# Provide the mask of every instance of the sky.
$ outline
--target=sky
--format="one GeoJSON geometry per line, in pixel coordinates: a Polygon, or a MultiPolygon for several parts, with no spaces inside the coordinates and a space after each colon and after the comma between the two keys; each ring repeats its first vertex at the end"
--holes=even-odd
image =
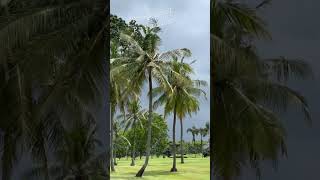
{"type": "MultiPolygon", "coordinates": [[[[313,80],[302,81],[298,80],[290,82],[289,86],[298,91],[306,97],[309,104],[313,122],[310,128],[304,121],[301,113],[293,109],[282,115],[287,132],[288,158],[280,160],[277,171],[272,170],[269,165],[264,168],[261,180],[299,180],[303,179],[314,180],[319,180],[320,146],[320,124],[319,120],[320,112],[319,110],[320,104],[320,76],[319,72],[320,64],[320,53],[319,49],[320,39],[320,22],[318,19],[320,16],[319,6],[320,8],[320,1],[312,0],[298,1],[300,0],[284,0],[278,1],[274,0],[270,6],[261,11],[261,15],[265,20],[272,36],[272,40],[261,40],[256,43],[258,51],[261,56],[266,58],[284,56],[288,58],[302,58],[312,66],[315,77],[313,80]]],[[[246,173],[241,180],[255,180],[254,176],[250,173],[246,173]]]]}
{"type": "MultiPolygon", "coordinates": [[[[208,87],[204,88],[207,93],[207,100],[204,98],[200,98],[200,111],[191,117],[187,117],[184,121],[184,138],[191,141],[192,135],[186,133],[186,129],[191,127],[194,125],[197,127],[204,127],[204,124],[209,121],[210,117],[210,104],[209,85],[210,65],[210,38],[210,11],[209,0],[160,0],[111,0],[111,13],[121,17],[128,22],[133,19],[142,24],[148,24],[149,18],[156,18],[162,30],[160,36],[162,40],[160,50],[163,52],[169,50],[181,48],[189,48],[192,52],[192,57],[187,60],[189,61],[198,60],[193,65],[195,73],[193,78],[208,81],[208,87]]],[[[167,118],[170,131],[168,136],[171,136],[172,124],[172,118],[171,116],[167,118]]],[[[143,96],[141,101],[145,109],[147,108],[148,102],[146,96],[143,96]]],[[[177,128],[177,132],[180,132],[180,127],[178,124],[177,128]]],[[[162,114],[162,108],[157,111],[162,114]]],[[[177,138],[180,138],[180,133],[178,133],[177,138]]],[[[146,91],[142,94],[146,94],[147,90],[146,91]]]]}

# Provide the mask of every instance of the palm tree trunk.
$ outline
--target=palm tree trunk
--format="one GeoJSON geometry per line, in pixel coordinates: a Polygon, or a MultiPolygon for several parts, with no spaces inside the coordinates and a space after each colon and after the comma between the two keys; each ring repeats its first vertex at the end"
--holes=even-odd
{"type": "Polygon", "coordinates": [[[172,146],[173,144],[172,150],[173,148],[173,165],[171,169],[171,172],[177,172],[176,163],[176,143],[175,139],[176,123],[176,104],[174,108],[174,112],[173,127],[173,142],[172,146]]]}
{"type": "Polygon", "coordinates": [[[148,134],[147,139],[146,152],[146,156],[144,165],[141,168],[136,175],[136,177],[142,177],[145,170],[148,164],[150,153],[151,147],[151,143],[152,125],[152,111],[153,113],[152,104],[152,73],[152,69],[151,66],[148,70],[149,80],[149,108],[148,125],[148,134]]]}
{"type": "Polygon", "coordinates": [[[195,156],[196,158],[196,152],[195,139],[195,134],[191,134],[193,135],[193,148],[195,156]]]}
{"type": "Polygon", "coordinates": [[[201,152],[203,155],[203,144],[202,135],[200,135],[201,141],[201,152]]]}
{"type": "Polygon", "coordinates": [[[116,153],[114,153],[114,164],[116,167],[117,164],[116,153]]]}
{"type": "Polygon", "coordinates": [[[180,144],[181,158],[181,164],[184,164],[184,157],[183,142],[183,122],[181,117],[180,122],[181,129],[180,134],[181,132],[180,139],[180,144]]]}
{"type": "Polygon", "coordinates": [[[133,128],[135,129],[133,129],[134,133],[133,131],[134,135],[133,141],[132,154],[132,161],[130,166],[135,166],[135,143],[136,139],[135,141],[136,137],[136,129],[135,124],[133,128]]]}
{"type": "Polygon", "coordinates": [[[113,120],[114,112],[111,112],[111,123],[110,130],[111,128],[110,132],[111,130],[110,139],[110,155],[111,167],[111,171],[113,172],[115,171],[114,162],[113,147],[113,120]]]}
{"type": "MultiPolygon", "coordinates": [[[[197,157],[197,155],[198,151],[196,150],[198,150],[196,146],[196,144],[194,144],[195,151],[195,157],[197,157]]],[[[194,143],[197,141],[195,139],[194,143]]]]}

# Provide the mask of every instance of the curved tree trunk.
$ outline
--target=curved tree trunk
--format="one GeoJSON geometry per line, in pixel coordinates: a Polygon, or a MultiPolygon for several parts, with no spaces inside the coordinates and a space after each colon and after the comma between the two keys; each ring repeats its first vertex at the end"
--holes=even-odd
{"type": "Polygon", "coordinates": [[[174,112],[173,127],[173,141],[172,145],[173,153],[173,165],[171,169],[171,172],[177,172],[176,163],[176,143],[175,139],[176,123],[176,104],[174,108],[174,112]]]}
{"type": "Polygon", "coordinates": [[[151,147],[151,143],[152,125],[152,114],[153,110],[152,103],[152,69],[151,66],[148,70],[149,80],[149,108],[148,125],[148,132],[147,139],[146,152],[146,156],[144,165],[141,168],[136,175],[136,177],[142,177],[145,170],[148,164],[149,160],[150,153],[151,147]]]}
{"type": "Polygon", "coordinates": [[[180,150],[181,152],[180,151],[181,155],[181,164],[184,164],[184,156],[183,141],[183,122],[181,118],[180,120],[180,125],[181,129],[180,134],[181,132],[180,139],[180,150]]]}

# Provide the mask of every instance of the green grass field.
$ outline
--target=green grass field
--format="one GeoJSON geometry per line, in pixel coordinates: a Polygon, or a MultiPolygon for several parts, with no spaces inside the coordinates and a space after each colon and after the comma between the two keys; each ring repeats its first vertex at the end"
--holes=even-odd
{"type": "Polygon", "coordinates": [[[198,158],[190,157],[185,159],[185,164],[181,164],[179,157],[177,160],[177,166],[178,172],[172,173],[170,171],[172,164],[172,158],[156,158],[150,159],[149,164],[144,174],[143,178],[136,178],[135,175],[137,173],[144,161],[137,158],[135,167],[130,166],[131,159],[126,160],[125,158],[117,161],[118,165],[114,167],[116,167],[116,172],[111,173],[111,180],[139,180],[137,179],[146,180],[210,180],[210,162],[209,158],[202,158],[198,156],[198,158]]]}

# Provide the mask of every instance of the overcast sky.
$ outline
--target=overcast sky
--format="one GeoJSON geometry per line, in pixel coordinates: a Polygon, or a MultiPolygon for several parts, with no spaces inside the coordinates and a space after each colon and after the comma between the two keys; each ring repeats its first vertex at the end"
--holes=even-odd
{"type": "MultiPolygon", "coordinates": [[[[142,24],[148,24],[148,19],[152,17],[157,18],[162,29],[160,36],[162,40],[160,50],[165,51],[180,48],[187,48],[191,50],[193,55],[188,61],[197,60],[197,62],[193,65],[195,72],[194,78],[209,81],[210,64],[209,60],[210,56],[210,44],[209,40],[210,34],[210,11],[209,0],[147,0],[111,0],[111,13],[119,16],[128,22],[133,19],[142,24]]],[[[208,122],[210,118],[209,105],[209,86],[205,89],[207,92],[207,100],[201,97],[200,111],[191,117],[186,118],[184,129],[191,127],[194,125],[198,127],[204,126],[205,122],[208,122]]],[[[168,117],[168,122],[171,136],[172,122],[172,117],[168,117]]],[[[144,96],[142,102],[146,109],[148,101],[146,97],[144,96]]],[[[185,133],[185,137],[190,140],[192,135],[185,133]]],[[[177,125],[177,133],[181,130],[177,125]]],[[[157,110],[162,113],[162,110],[157,110]]],[[[177,136],[179,139],[179,132],[177,136]]]]}
{"type": "MultiPolygon", "coordinates": [[[[264,169],[261,180],[300,180],[304,179],[311,180],[319,180],[320,160],[320,123],[319,121],[320,113],[319,109],[320,105],[320,80],[319,76],[320,60],[320,22],[318,18],[320,17],[320,1],[312,0],[298,1],[300,0],[282,0],[280,1],[274,0],[270,6],[262,11],[261,14],[265,19],[273,38],[269,41],[261,41],[257,42],[258,51],[264,57],[275,57],[284,56],[288,58],[303,58],[312,65],[315,75],[315,79],[313,80],[291,82],[290,86],[305,95],[309,103],[311,112],[313,119],[313,123],[312,127],[307,127],[303,120],[301,113],[294,111],[290,111],[284,115],[284,121],[287,131],[288,159],[282,159],[279,163],[279,167],[277,173],[269,168],[264,169]]],[[[254,177],[247,175],[242,180],[254,180],[254,177]]]]}

